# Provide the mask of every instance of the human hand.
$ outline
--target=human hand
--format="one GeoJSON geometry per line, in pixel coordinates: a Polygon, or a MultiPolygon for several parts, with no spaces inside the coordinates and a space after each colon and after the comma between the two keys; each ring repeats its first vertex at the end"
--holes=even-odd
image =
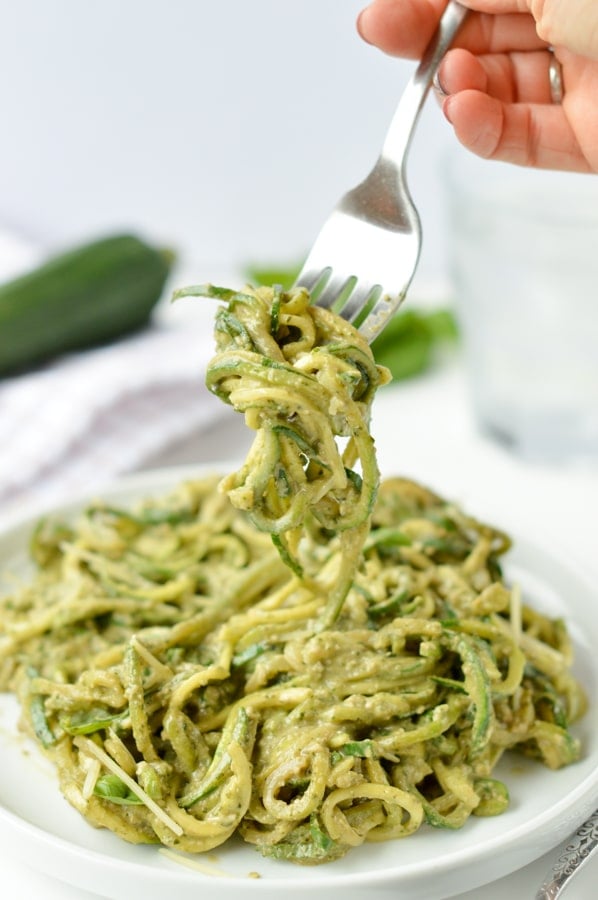
{"type": "MultiPolygon", "coordinates": [[[[528,166],[598,173],[598,3],[594,0],[461,0],[472,10],[439,68],[438,80],[443,92],[442,108],[461,143],[479,156],[528,166]],[[549,76],[550,46],[562,68],[564,91],[562,103],[556,105],[551,98],[549,76]]],[[[358,29],[363,38],[389,54],[410,58],[420,57],[446,5],[446,0],[376,0],[359,15],[358,29]]]]}

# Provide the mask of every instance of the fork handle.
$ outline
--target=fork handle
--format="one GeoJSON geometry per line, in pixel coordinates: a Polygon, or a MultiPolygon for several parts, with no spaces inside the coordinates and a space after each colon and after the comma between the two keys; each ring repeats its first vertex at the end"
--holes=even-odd
{"type": "Polygon", "coordinates": [[[581,825],[575,833],[561,844],[558,849],[558,857],[535,896],[535,900],[555,900],[560,896],[571,879],[576,873],[598,849],[598,809],[581,825]]]}
{"type": "Polygon", "coordinates": [[[417,67],[404,91],[392,120],[382,148],[382,156],[395,161],[401,160],[404,165],[414,129],[425,100],[441,61],[451,44],[468,11],[468,10],[455,0],[450,0],[441,18],[434,34],[426,48],[417,67]]]}

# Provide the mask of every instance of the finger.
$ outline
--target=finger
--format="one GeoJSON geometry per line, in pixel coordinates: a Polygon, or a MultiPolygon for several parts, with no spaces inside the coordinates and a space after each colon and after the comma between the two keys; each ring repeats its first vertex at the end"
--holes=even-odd
{"type": "Polygon", "coordinates": [[[495,14],[528,13],[534,0],[459,0],[463,5],[471,9],[486,13],[495,14]]]}
{"type": "MultiPolygon", "coordinates": [[[[420,57],[430,39],[447,4],[446,0],[375,0],[358,16],[357,27],[363,39],[391,55],[415,59],[420,57]]],[[[537,49],[547,46],[537,34],[532,16],[515,13],[499,16],[471,13],[455,37],[454,46],[465,47],[476,53],[488,53],[537,49]]]]}
{"type": "Polygon", "coordinates": [[[409,58],[417,58],[421,56],[447,4],[447,0],[382,0],[375,0],[369,6],[362,10],[357,21],[357,28],[362,38],[389,54],[409,58]]]}
{"type": "Polygon", "coordinates": [[[524,103],[518,104],[505,103],[481,91],[469,89],[449,96],[444,100],[443,111],[453,126],[457,137],[462,144],[476,154],[487,159],[501,160],[519,165],[584,172],[590,172],[589,164],[580,149],[562,106],[524,103]]]}
{"type": "Polygon", "coordinates": [[[447,54],[440,67],[438,74],[439,85],[445,94],[451,94],[470,89],[481,91],[504,102],[546,104],[552,102],[549,76],[550,54],[544,51],[517,52],[476,56],[463,49],[454,49],[447,54]]]}
{"type": "Polygon", "coordinates": [[[516,9],[521,12],[532,11],[536,22],[537,32],[546,43],[557,46],[565,46],[576,52],[594,59],[598,59],[598,48],[596,44],[596,36],[598,32],[598,5],[595,0],[520,0],[461,0],[462,4],[474,10],[499,15],[512,12],[516,9]]]}
{"type": "Polygon", "coordinates": [[[514,13],[501,15],[490,15],[472,12],[466,18],[464,27],[458,34],[454,45],[468,48],[475,53],[496,53],[512,51],[527,51],[546,47],[546,43],[538,35],[533,17],[527,14],[514,13]]]}

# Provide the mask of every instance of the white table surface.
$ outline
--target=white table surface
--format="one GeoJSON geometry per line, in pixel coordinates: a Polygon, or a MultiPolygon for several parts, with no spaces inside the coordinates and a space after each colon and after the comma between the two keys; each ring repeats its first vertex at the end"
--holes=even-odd
{"type": "MultiPolygon", "coordinates": [[[[573,558],[590,567],[596,567],[598,488],[598,463],[549,466],[522,461],[477,433],[472,419],[464,379],[459,366],[451,363],[422,378],[384,389],[377,397],[373,426],[383,473],[412,476],[465,506],[472,513],[518,533],[542,538],[542,543],[553,540],[561,553],[571,551],[573,558]]],[[[232,414],[206,433],[193,436],[147,463],[147,468],[238,459],[250,441],[240,419],[232,414]]],[[[97,900],[98,895],[76,889],[36,872],[34,858],[27,866],[0,852],[2,867],[1,895],[8,900],[97,900]]],[[[527,867],[485,887],[459,895],[456,900],[524,900],[533,897],[552,858],[550,854],[527,867]]],[[[598,895],[598,857],[588,862],[566,892],[567,900],[594,900],[598,895]]]]}

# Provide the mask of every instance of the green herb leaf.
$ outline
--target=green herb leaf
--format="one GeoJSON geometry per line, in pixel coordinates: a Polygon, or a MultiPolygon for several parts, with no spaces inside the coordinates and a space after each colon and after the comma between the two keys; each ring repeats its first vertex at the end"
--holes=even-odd
{"type": "Polygon", "coordinates": [[[349,742],[341,746],[339,751],[342,756],[347,756],[372,759],[377,757],[375,751],[373,741],[366,739],[365,740],[349,742]]]}
{"type": "Polygon", "coordinates": [[[281,841],[275,844],[260,846],[262,855],[276,859],[289,860],[310,863],[315,862],[319,863],[339,858],[346,852],[346,846],[338,844],[327,835],[320,825],[316,817],[312,815],[309,822],[303,823],[295,828],[281,841]]]}
{"type": "MultiPolygon", "coordinates": [[[[31,692],[29,700],[29,714],[34,733],[44,748],[47,748],[56,743],[56,738],[48,723],[45,707],[45,699],[43,695],[31,692]]],[[[30,680],[38,677],[39,673],[34,667],[28,666],[26,671],[27,675],[30,680]]]]}
{"type": "Polygon", "coordinates": [[[264,642],[257,643],[247,647],[242,651],[234,655],[231,662],[231,667],[235,669],[255,660],[265,652],[270,646],[264,642]]]}
{"type": "Polygon", "coordinates": [[[113,774],[105,774],[98,777],[93,791],[94,795],[119,805],[139,805],[144,802],[133,793],[123,781],[117,776],[113,774]]]}
{"type": "Polygon", "coordinates": [[[302,262],[299,263],[295,262],[287,265],[265,264],[247,264],[244,268],[244,275],[253,286],[266,286],[279,285],[284,290],[288,290],[294,284],[302,266],[302,262]]]}
{"type": "Polygon", "coordinates": [[[47,748],[56,743],[56,737],[49,726],[46,715],[44,698],[41,695],[37,694],[31,697],[29,708],[29,712],[33,728],[36,736],[43,746],[47,748]]]}
{"type": "Polygon", "coordinates": [[[451,311],[446,308],[427,312],[412,310],[399,311],[390,321],[383,331],[372,343],[372,350],[378,364],[386,366],[391,372],[394,381],[398,381],[413,377],[429,369],[434,362],[435,352],[441,343],[454,343],[458,337],[458,329],[456,321],[451,311]]]}
{"type": "Polygon", "coordinates": [[[128,707],[125,711],[111,712],[105,708],[93,707],[88,710],[81,710],[75,713],[71,716],[62,720],[60,724],[67,733],[73,735],[83,735],[90,734],[105,728],[128,715],[128,707]]]}

